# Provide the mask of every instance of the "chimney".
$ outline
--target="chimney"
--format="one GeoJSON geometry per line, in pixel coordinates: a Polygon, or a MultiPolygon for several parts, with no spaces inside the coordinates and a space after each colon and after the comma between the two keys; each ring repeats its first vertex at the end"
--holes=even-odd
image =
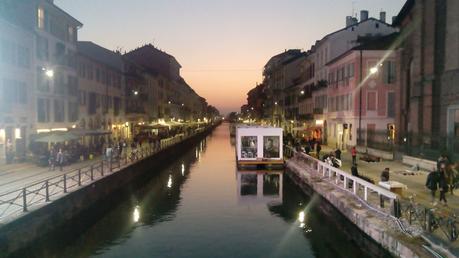
{"type": "Polygon", "coordinates": [[[352,16],[346,16],[346,27],[348,27],[352,25],[352,16]]]}
{"type": "Polygon", "coordinates": [[[367,20],[368,20],[369,13],[368,10],[361,10],[360,15],[360,20],[361,22],[367,20]]]}
{"type": "Polygon", "coordinates": [[[386,23],[386,12],[382,11],[380,13],[380,21],[386,23]]]}
{"type": "Polygon", "coordinates": [[[397,18],[397,16],[392,16],[392,24],[394,24],[394,23],[397,18]]]}

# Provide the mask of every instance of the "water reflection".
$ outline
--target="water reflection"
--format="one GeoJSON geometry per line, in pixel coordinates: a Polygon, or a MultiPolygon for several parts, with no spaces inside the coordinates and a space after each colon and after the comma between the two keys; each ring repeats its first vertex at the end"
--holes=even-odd
{"type": "Polygon", "coordinates": [[[237,185],[237,191],[238,201],[240,204],[244,204],[265,203],[269,205],[278,205],[282,204],[283,180],[283,171],[236,171],[237,185]]]}

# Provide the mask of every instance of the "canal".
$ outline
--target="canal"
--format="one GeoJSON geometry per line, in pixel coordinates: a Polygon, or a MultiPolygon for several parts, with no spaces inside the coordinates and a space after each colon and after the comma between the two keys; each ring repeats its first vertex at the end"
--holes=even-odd
{"type": "Polygon", "coordinates": [[[16,253],[12,257],[347,257],[387,257],[386,253],[350,224],[329,205],[325,204],[319,196],[305,196],[285,173],[277,171],[240,172],[236,170],[234,144],[230,140],[228,124],[223,124],[204,140],[174,162],[159,171],[151,167],[152,176],[142,184],[133,188],[128,193],[107,201],[87,212],[74,221],[31,246],[16,253]]]}

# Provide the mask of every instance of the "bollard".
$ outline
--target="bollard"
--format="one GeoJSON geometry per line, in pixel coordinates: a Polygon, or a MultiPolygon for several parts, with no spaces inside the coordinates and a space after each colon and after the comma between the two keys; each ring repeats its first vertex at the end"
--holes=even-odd
{"type": "Polygon", "coordinates": [[[101,166],[100,164],[101,168],[101,175],[104,176],[104,165],[102,160],[101,162],[101,166]]]}
{"type": "MultiPolygon", "coordinates": [[[[113,163],[111,159],[110,158],[109,165],[109,172],[111,173],[113,170],[113,166],[112,168],[113,164],[113,163]]],[[[102,175],[103,177],[103,172],[102,175]]]]}
{"type": "Polygon", "coordinates": [[[92,182],[94,180],[93,169],[93,165],[91,165],[90,170],[90,178],[92,182]]]}
{"type": "Polygon", "coordinates": [[[380,208],[384,208],[384,196],[381,194],[379,194],[380,200],[380,208]]]}
{"type": "Polygon", "coordinates": [[[64,193],[67,193],[67,189],[66,178],[66,174],[64,174],[63,177],[64,189],[64,193]]]}
{"type": "Polygon", "coordinates": [[[399,218],[401,217],[401,207],[400,200],[396,199],[395,199],[391,202],[393,202],[393,213],[394,217],[399,218]]]}
{"type": "Polygon", "coordinates": [[[81,186],[81,169],[82,168],[78,169],[78,186],[81,186]]]}
{"type": "Polygon", "coordinates": [[[50,201],[49,196],[49,184],[47,179],[45,182],[45,194],[46,192],[45,197],[46,198],[45,201],[48,202],[50,201]]]}
{"type": "Polygon", "coordinates": [[[23,196],[23,212],[27,212],[27,201],[26,192],[26,188],[23,188],[22,194],[23,196]]]}

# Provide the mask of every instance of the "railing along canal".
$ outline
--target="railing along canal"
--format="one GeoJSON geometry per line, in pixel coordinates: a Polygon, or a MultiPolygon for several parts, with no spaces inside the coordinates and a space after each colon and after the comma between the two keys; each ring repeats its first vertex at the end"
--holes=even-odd
{"type": "Polygon", "coordinates": [[[436,235],[449,241],[455,241],[458,237],[457,216],[454,214],[446,214],[438,209],[434,208],[428,208],[414,201],[413,195],[408,200],[403,200],[394,193],[357,177],[351,175],[341,170],[301,152],[297,152],[291,146],[284,146],[284,156],[299,161],[310,169],[303,171],[317,177],[328,182],[334,186],[346,191],[372,209],[376,211],[392,217],[397,223],[401,230],[409,235],[418,235],[423,232],[432,233],[441,233],[436,235]],[[390,205],[386,206],[384,201],[389,201],[390,205]],[[421,231],[415,229],[418,227],[421,231]],[[409,224],[409,229],[406,228],[409,224]]]}
{"type": "Polygon", "coordinates": [[[305,173],[309,173],[313,176],[317,177],[321,180],[325,180],[334,186],[346,191],[359,199],[366,205],[372,209],[389,216],[396,217],[400,214],[399,200],[396,194],[390,191],[373,184],[362,179],[354,176],[308,155],[304,153],[295,151],[290,146],[285,146],[286,154],[287,158],[289,156],[299,161],[310,169],[304,170],[305,173]],[[389,205],[385,204],[389,201],[389,205]]]}
{"type": "Polygon", "coordinates": [[[150,144],[146,143],[141,147],[124,151],[119,155],[115,155],[104,160],[93,162],[92,164],[55,176],[50,177],[40,181],[15,190],[0,194],[0,222],[3,220],[12,216],[27,212],[32,208],[39,207],[48,203],[64,194],[74,191],[95,181],[103,177],[116,172],[122,168],[138,161],[146,158],[160,151],[170,147],[182,141],[192,137],[204,131],[204,128],[199,128],[194,133],[189,135],[181,134],[166,139],[162,139],[159,144],[150,144]]]}

